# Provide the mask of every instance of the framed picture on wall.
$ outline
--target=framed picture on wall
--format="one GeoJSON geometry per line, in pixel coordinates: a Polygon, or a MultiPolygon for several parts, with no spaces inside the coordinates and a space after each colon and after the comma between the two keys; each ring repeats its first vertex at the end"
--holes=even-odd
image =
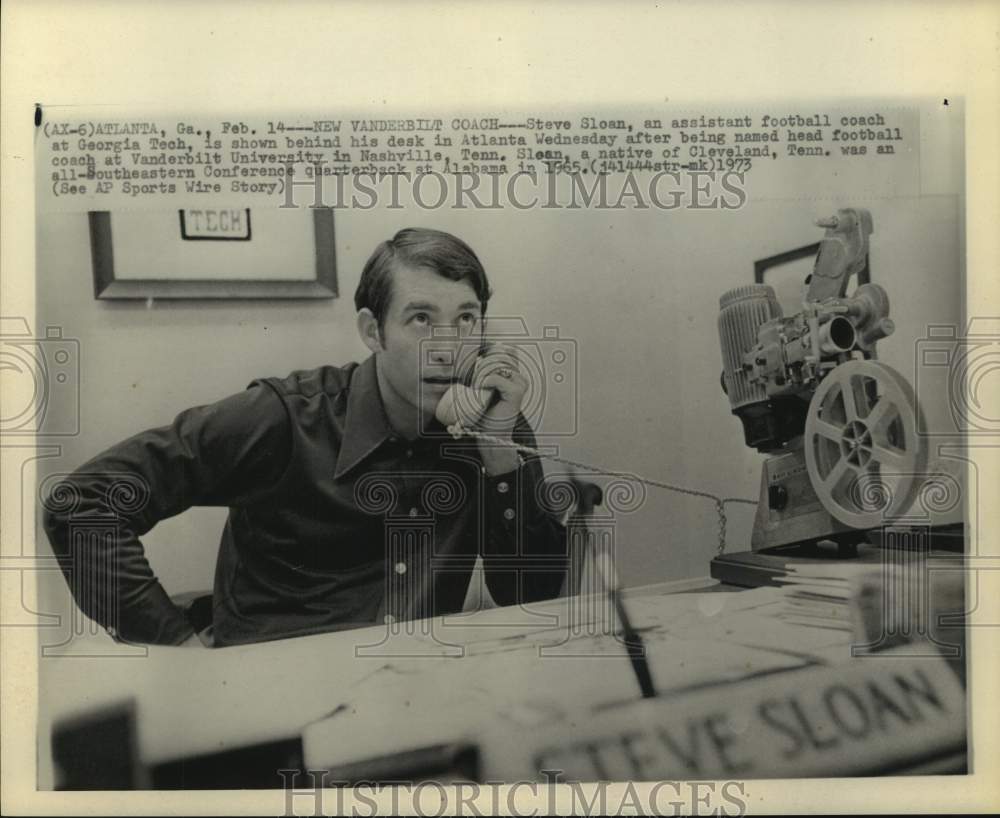
{"type": "Polygon", "coordinates": [[[338,296],[333,208],[270,209],[198,207],[166,211],[92,211],[88,213],[95,299],[145,299],[332,298],[338,296]]]}

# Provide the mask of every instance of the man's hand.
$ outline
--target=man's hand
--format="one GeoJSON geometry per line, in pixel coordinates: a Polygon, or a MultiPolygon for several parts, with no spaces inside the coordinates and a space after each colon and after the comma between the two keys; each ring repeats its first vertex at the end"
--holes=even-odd
{"type": "MultiPolygon", "coordinates": [[[[520,370],[517,354],[513,347],[501,344],[492,344],[475,364],[472,381],[474,388],[495,389],[500,399],[483,414],[480,427],[485,434],[511,441],[514,427],[529,385],[527,379],[520,370]]],[[[490,474],[502,474],[516,469],[520,462],[516,451],[480,441],[479,448],[485,466],[490,474]]]]}

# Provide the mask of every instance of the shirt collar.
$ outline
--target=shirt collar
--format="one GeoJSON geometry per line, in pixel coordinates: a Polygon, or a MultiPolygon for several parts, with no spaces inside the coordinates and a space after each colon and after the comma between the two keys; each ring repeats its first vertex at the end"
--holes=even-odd
{"type": "Polygon", "coordinates": [[[355,369],[350,379],[342,444],[338,456],[334,476],[338,479],[367,457],[383,443],[393,435],[384,407],[378,386],[375,355],[371,355],[355,369]]]}

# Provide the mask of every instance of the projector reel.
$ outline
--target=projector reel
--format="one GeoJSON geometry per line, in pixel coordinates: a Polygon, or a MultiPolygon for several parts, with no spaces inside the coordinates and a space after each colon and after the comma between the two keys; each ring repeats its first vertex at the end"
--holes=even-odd
{"type": "Polygon", "coordinates": [[[902,375],[885,364],[870,360],[853,360],[837,366],[823,380],[810,401],[805,429],[804,446],[808,475],[816,494],[827,511],[841,523],[859,529],[877,528],[906,510],[924,476],[927,452],[918,433],[922,419],[912,388],[902,375]]]}

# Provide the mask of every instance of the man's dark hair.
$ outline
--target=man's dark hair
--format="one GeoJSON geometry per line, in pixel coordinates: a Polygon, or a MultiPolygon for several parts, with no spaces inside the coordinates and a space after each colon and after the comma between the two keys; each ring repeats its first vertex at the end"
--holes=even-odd
{"type": "Polygon", "coordinates": [[[373,314],[382,330],[392,294],[392,272],[396,264],[430,268],[440,275],[454,281],[468,280],[475,291],[481,307],[481,314],[485,314],[491,292],[486,272],[473,250],[462,240],[446,232],[425,228],[404,228],[391,239],[379,244],[365,265],[354,298],[357,311],[367,307],[373,314]]]}

